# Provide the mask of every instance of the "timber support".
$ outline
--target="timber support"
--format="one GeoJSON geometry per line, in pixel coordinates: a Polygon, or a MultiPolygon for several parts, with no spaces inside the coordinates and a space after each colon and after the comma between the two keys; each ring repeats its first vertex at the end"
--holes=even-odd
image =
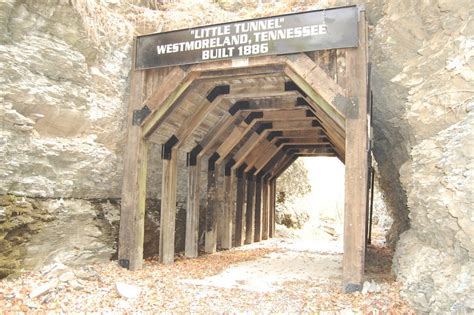
{"type": "MultiPolygon", "coordinates": [[[[159,259],[164,264],[174,263],[177,207],[186,207],[186,220],[184,248],[175,248],[190,258],[197,257],[200,249],[207,253],[268,239],[275,236],[277,179],[298,157],[315,156],[336,157],[345,164],[344,250],[343,267],[343,289],[347,292],[360,290],[363,282],[365,249],[368,159],[370,110],[366,105],[371,92],[368,71],[367,27],[364,8],[355,6],[302,13],[322,17],[337,12],[331,21],[345,25],[325,34],[318,43],[325,43],[324,36],[332,36],[344,29],[343,45],[314,46],[301,52],[301,48],[283,55],[274,52],[237,59],[177,61],[172,58],[165,62],[174,53],[146,59],[142,55],[144,47],[157,47],[135,44],[127,122],[127,145],[125,150],[118,255],[120,265],[131,270],[141,270],[143,262],[144,226],[149,143],[161,144],[161,193],[159,259]],[[177,172],[184,163],[180,158],[187,152],[186,172],[177,172]],[[338,22],[338,14],[346,17],[338,22]]],[[[159,194],[159,187],[148,187],[149,194],[159,194]]],[[[159,34],[138,37],[137,41],[152,39],[159,34]]],[[[300,45],[314,45],[309,39],[300,45]]],[[[279,49],[277,44],[270,49],[279,49]]]]}

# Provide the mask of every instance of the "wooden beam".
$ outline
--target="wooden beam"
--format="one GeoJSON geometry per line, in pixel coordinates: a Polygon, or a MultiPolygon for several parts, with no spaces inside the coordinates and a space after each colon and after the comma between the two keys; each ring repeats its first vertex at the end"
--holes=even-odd
{"type": "Polygon", "coordinates": [[[313,122],[316,119],[312,119],[308,118],[310,119],[291,120],[285,121],[274,121],[271,130],[295,130],[306,129],[314,127],[313,122]]]}
{"type": "MultiPolygon", "coordinates": [[[[287,60],[286,56],[261,56],[259,57],[254,57],[246,58],[243,60],[221,60],[213,62],[209,62],[196,64],[192,66],[192,71],[197,71],[201,72],[210,71],[216,72],[217,71],[233,69],[246,69],[247,73],[249,68],[257,68],[264,66],[273,66],[284,65],[287,60]]],[[[223,74],[218,72],[217,73],[216,77],[219,77],[223,74]]]]}
{"type": "Polygon", "coordinates": [[[253,112],[261,112],[262,116],[257,118],[262,121],[273,120],[293,120],[309,118],[308,117],[307,107],[297,107],[295,108],[285,108],[265,109],[259,110],[261,109],[254,109],[244,110],[241,112],[248,115],[253,112]]]}
{"type": "Polygon", "coordinates": [[[176,211],[176,195],[177,173],[177,150],[171,149],[170,156],[165,156],[162,160],[163,164],[162,179],[161,207],[160,234],[160,241],[159,252],[160,262],[164,264],[170,264],[174,262],[175,227],[176,211]]]}
{"type": "MultiPolygon", "coordinates": [[[[287,137],[285,138],[289,138],[294,135],[298,135],[302,132],[308,132],[308,134],[313,136],[318,137],[323,134],[321,128],[311,126],[310,129],[287,130],[277,130],[281,135],[287,137]]],[[[275,147],[275,149],[266,151],[265,154],[261,155],[254,165],[257,169],[256,174],[258,174],[267,164],[281,149],[281,147],[275,147]]],[[[276,136],[272,139],[279,138],[279,137],[276,136]]],[[[274,131],[276,130],[271,130],[274,131]]]]}
{"type": "Polygon", "coordinates": [[[205,253],[215,253],[217,249],[217,214],[219,205],[218,196],[218,189],[217,185],[218,177],[218,166],[217,168],[215,162],[217,159],[218,155],[214,154],[209,158],[208,167],[208,178],[207,201],[206,223],[205,242],[205,253]]]}
{"type": "Polygon", "coordinates": [[[176,107],[178,103],[178,99],[186,92],[198,75],[181,70],[180,67],[176,67],[168,76],[164,81],[166,83],[144,103],[153,111],[142,123],[143,133],[145,138],[148,138],[158,127],[172,112],[176,107]],[[168,78],[171,74],[176,74],[176,78],[168,78]]]}
{"type": "Polygon", "coordinates": [[[269,213],[270,211],[269,220],[269,238],[273,238],[275,235],[275,216],[276,196],[276,180],[270,180],[269,182],[270,190],[269,201],[270,199],[269,206],[269,213]]]}
{"type": "MultiPolygon", "coordinates": [[[[249,93],[242,94],[231,92],[230,93],[217,96],[211,103],[205,97],[202,103],[196,106],[196,110],[182,122],[180,129],[175,134],[179,141],[178,148],[184,145],[192,133],[205,121],[206,117],[226,99],[232,98],[243,99],[249,99],[249,93]]],[[[253,98],[264,97],[268,97],[282,94],[281,90],[272,92],[260,93],[253,96],[253,98]]],[[[305,110],[303,109],[293,109],[293,115],[298,115],[298,117],[304,118],[305,110]]],[[[277,115],[277,113],[269,114],[269,118],[277,115]]],[[[286,115],[290,114],[287,109],[286,115]]],[[[285,111],[280,114],[285,115],[285,111]]],[[[206,149],[202,155],[206,154],[206,149]]]]}
{"type": "Polygon", "coordinates": [[[291,164],[296,158],[291,154],[285,153],[285,155],[276,163],[270,168],[268,172],[270,176],[269,177],[270,181],[271,180],[275,178],[275,174],[282,168],[289,163],[291,164]]]}
{"type": "Polygon", "coordinates": [[[348,80],[347,85],[348,95],[354,98],[357,104],[347,112],[346,124],[345,193],[344,229],[343,283],[343,288],[345,292],[357,291],[362,289],[365,259],[365,230],[368,177],[368,136],[367,103],[367,30],[365,11],[359,11],[359,47],[346,50],[346,68],[348,80]]]}
{"type": "Polygon", "coordinates": [[[278,148],[275,144],[276,139],[269,142],[266,139],[265,142],[262,144],[256,147],[255,149],[248,153],[245,159],[246,164],[248,165],[246,171],[250,171],[249,170],[254,167],[257,168],[257,162],[261,160],[267,156],[267,155],[271,154],[277,150],[278,150],[278,148]]]}
{"type": "Polygon", "coordinates": [[[297,138],[293,138],[279,137],[278,140],[281,140],[281,146],[288,145],[298,145],[315,144],[325,145],[330,144],[330,143],[325,136],[323,136],[318,138],[310,137],[311,138],[304,137],[306,138],[301,137],[297,138]]]}
{"type": "Polygon", "coordinates": [[[190,83],[197,77],[196,75],[190,76],[190,72],[184,70],[180,67],[174,67],[166,76],[162,81],[162,83],[153,87],[156,89],[146,100],[144,100],[140,107],[146,105],[148,106],[151,111],[155,110],[170,101],[176,97],[176,92],[183,83],[184,80],[186,80],[190,83]]]}
{"type": "Polygon", "coordinates": [[[280,147],[274,146],[272,149],[267,151],[260,155],[253,165],[257,170],[256,173],[258,173],[267,165],[268,161],[270,161],[272,157],[276,155],[281,149],[280,147]]]}
{"type": "Polygon", "coordinates": [[[255,176],[255,223],[254,221],[255,226],[254,241],[259,243],[262,239],[262,177],[260,176],[255,176]]]}
{"type": "Polygon", "coordinates": [[[279,167],[270,178],[274,178],[275,180],[290,167],[297,158],[297,156],[292,156],[290,160],[284,164],[279,167]]]}
{"type": "Polygon", "coordinates": [[[235,241],[234,245],[238,247],[244,245],[244,207],[246,191],[246,181],[244,177],[243,170],[243,165],[239,169],[235,170],[235,172],[237,179],[236,204],[235,236],[235,241]]]}
{"type": "Polygon", "coordinates": [[[230,249],[232,246],[232,214],[234,207],[234,202],[233,179],[232,172],[229,170],[228,174],[225,174],[224,183],[224,208],[223,223],[223,227],[221,243],[221,247],[224,249],[230,249]]]}
{"type": "Polygon", "coordinates": [[[214,76],[210,72],[216,71],[215,77],[223,76],[219,71],[228,71],[230,74],[239,68],[244,69],[248,73],[252,72],[254,68],[258,74],[261,66],[274,66],[286,64],[286,57],[276,57],[270,58],[265,56],[263,57],[257,57],[249,59],[244,63],[236,64],[232,61],[218,61],[209,63],[193,65],[186,71],[179,67],[174,67],[164,80],[164,84],[160,85],[159,89],[147,98],[143,104],[148,106],[152,112],[142,123],[144,136],[148,138],[157,127],[171,112],[176,105],[178,100],[188,89],[192,83],[200,77],[201,73],[207,71],[206,78],[208,79],[214,76]]]}
{"type": "Polygon", "coordinates": [[[196,161],[188,165],[188,188],[187,201],[186,224],[185,249],[185,256],[191,258],[199,257],[198,256],[199,228],[200,195],[200,183],[201,163],[201,159],[196,159],[196,161]]]}
{"type": "Polygon", "coordinates": [[[323,129],[328,138],[334,143],[337,151],[342,155],[344,155],[345,145],[345,132],[344,130],[345,126],[342,127],[338,125],[321,109],[310,99],[308,103],[313,104],[315,114],[323,129]]]}
{"type": "Polygon", "coordinates": [[[217,77],[219,80],[230,79],[237,79],[241,80],[249,78],[255,79],[254,78],[274,76],[281,75],[286,65],[284,62],[280,64],[256,66],[249,69],[245,68],[238,68],[231,70],[227,69],[223,70],[213,70],[201,71],[200,77],[200,81],[215,81],[217,77]]]}
{"type": "Polygon", "coordinates": [[[269,231],[269,208],[268,204],[269,192],[268,182],[266,178],[266,173],[262,181],[262,237],[263,241],[268,239],[269,231]]]}
{"type": "Polygon", "coordinates": [[[246,217],[245,240],[245,244],[249,244],[253,243],[254,239],[255,227],[255,198],[256,191],[255,190],[255,179],[252,171],[247,173],[246,172],[247,190],[247,194],[246,217]]]}
{"type": "Polygon", "coordinates": [[[342,126],[344,125],[344,119],[346,115],[347,109],[351,102],[349,98],[346,97],[344,89],[337,84],[321,67],[313,62],[308,56],[303,53],[288,56],[288,68],[284,71],[291,79],[297,85],[335,121],[342,126]]]}
{"type": "Polygon", "coordinates": [[[281,131],[281,137],[287,138],[308,137],[318,138],[319,137],[326,136],[322,129],[320,128],[311,128],[309,129],[291,130],[281,131]]]}
{"type": "Polygon", "coordinates": [[[128,128],[126,149],[124,155],[124,163],[121,202],[120,222],[118,252],[119,264],[123,267],[133,270],[138,270],[142,268],[143,256],[144,224],[146,189],[147,165],[147,146],[142,137],[142,132],[141,127],[133,124],[133,114],[134,110],[140,110],[144,94],[144,87],[145,71],[135,71],[133,64],[131,72],[131,86],[128,109],[127,120],[127,124],[128,128]]]}
{"type": "Polygon", "coordinates": [[[256,171],[256,174],[265,173],[269,174],[272,172],[271,171],[280,160],[288,157],[284,150],[279,149],[268,161],[261,169],[256,171]]]}

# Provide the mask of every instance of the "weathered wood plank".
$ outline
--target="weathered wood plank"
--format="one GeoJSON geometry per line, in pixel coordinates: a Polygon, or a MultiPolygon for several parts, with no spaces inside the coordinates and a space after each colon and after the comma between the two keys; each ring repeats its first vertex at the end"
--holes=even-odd
{"type": "Polygon", "coordinates": [[[118,252],[118,257],[119,261],[123,267],[127,267],[131,270],[138,270],[142,268],[143,256],[144,220],[145,209],[146,187],[147,159],[147,146],[142,137],[142,131],[140,127],[133,125],[133,110],[140,110],[144,95],[144,84],[145,76],[144,71],[135,71],[132,65],[131,76],[131,86],[127,119],[128,132],[127,135],[127,146],[124,155],[123,184],[122,185],[120,222],[118,252]]]}
{"type": "Polygon", "coordinates": [[[346,128],[345,189],[344,234],[343,277],[343,288],[346,293],[362,289],[365,259],[365,229],[367,193],[368,155],[367,156],[368,144],[367,97],[367,31],[365,11],[361,11],[359,18],[359,48],[346,49],[346,62],[348,79],[347,86],[348,95],[357,100],[357,106],[351,110],[352,114],[346,118],[346,128]]]}
{"type": "Polygon", "coordinates": [[[214,166],[210,165],[208,172],[208,178],[207,199],[208,201],[206,215],[206,221],[205,244],[205,253],[215,253],[217,249],[217,213],[219,204],[218,197],[218,189],[217,185],[218,177],[218,168],[214,166]]]}
{"type": "Polygon", "coordinates": [[[312,99],[328,113],[335,121],[339,121],[343,124],[343,119],[345,116],[349,100],[345,95],[344,89],[337,84],[320,66],[312,61],[307,55],[301,53],[288,56],[287,63],[289,67],[284,72],[312,99]]]}
{"type": "Polygon", "coordinates": [[[187,201],[186,224],[185,249],[185,256],[191,258],[198,257],[199,218],[200,196],[200,183],[201,163],[201,159],[198,158],[195,165],[188,165],[188,188],[187,201]]]}
{"type": "Polygon", "coordinates": [[[259,176],[255,176],[255,224],[254,242],[260,242],[262,239],[262,178],[259,176]]]}
{"type": "Polygon", "coordinates": [[[269,183],[270,191],[269,198],[270,202],[269,203],[269,238],[273,238],[275,235],[275,215],[276,195],[276,180],[270,180],[269,183]]]}
{"type": "Polygon", "coordinates": [[[247,194],[246,217],[245,240],[245,244],[252,244],[254,240],[255,227],[254,222],[255,224],[255,187],[256,187],[255,183],[255,179],[253,173],[249,172],[246,179],[247,183],[247,194]]]}
{"type": "Polygon", "coordinates": [[[224,208],[223,223],[223,227],[221,243],[221,247],[224,249],[230,249],[232,246],[232,212],[234,208],[234,204],[235,200],[234,199],[233,182],[232,173],[225,176],[224,183],[224,208]]]}
{"type": "Polygon", "coordinates": [[[176,195],[177,173],[177,153],[175,150],[171,150],[171,154],[170,159],[162,159],[163,164],[162,177],[162,191],[161,195],[162,199],[161,204],[160,237],[159,255],[161,264],[170,264],[174,262],[175,227],[176,209],[176,195]]]}
{"type": "Polygon", "coordinates": [[[234,245],[237,247],[244,245],[244,227],[245,229],[244,220],[244,207],[245,199],[246,181],[242,173],[237,170],[236,169],[237,185],[236,183],[237,188],[236,197],[236,213],[235,226],[236,224],[235,231],[235,240],[234,245]]]}
{"type": "Polygon", "coordinates": [[[266,174],[262,182],[262,234],[262,238],[263,240],[267,240],[269,235],[269,211],[268,202],[269,194],[268,183],[266,179],[266,174]]]}
{"type": "MultiPolygon", "coordinates": [[[[177,101],[188,89],[197,77],[197,74],[190,74],[184,71],[180,72],[178,66],[170,75],[177,72],[179,77],[170,79],[173,83],[166,84],[171,91],[166,90],[165,92],[158,91],[154,93],[150,100],[145,101],[145,104],[152,109],[152,113],[142,122],[143,132],[145,137],[149,137],[170,114],[179,102],[177,101]],[[177,81],[180,85],[175,85],[177,81]],[[161,99],[161,103],[157,101],[161,99]]],[[[168,76],[166,82],[168,82],[168,76]]]]}
{"type": "Polygon", "coordinates": [[[273,178],[277,179],[281,174],[285,172],[297,158],[297,156],[292,156],[292,157],[289,161],[282,165],[281,166],[281,167],[275,170],[273,175],[272,175],[271,179],[273,178]]]}
{"type": "MultiPolygon", "coordinates": [[[[226,70],[231,68],[233,69],[258,67],[274,65],[281,65],[285,64],[287,59],[286,56],[262,56],[258,57],[252,57],[244,59],[239,62],[232,60],[222,60],[213,62],[203,63],[197,64],[192,66],[192,71],[202,71],[200,72],[209,71],[213,71],[226,70]]],[[[217,75],[219,76],[222,74],[218,73],[217,75]]]]}

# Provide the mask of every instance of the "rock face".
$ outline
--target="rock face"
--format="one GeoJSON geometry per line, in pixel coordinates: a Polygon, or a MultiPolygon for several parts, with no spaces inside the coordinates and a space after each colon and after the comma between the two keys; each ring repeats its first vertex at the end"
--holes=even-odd
{"type": "Polygon", "coordinates": [[[120,197],[121,153],[125,131],[123,127],[129,65],[129,43],[110,52],[101,52],[88,41],[80,17],[67,1],[10,1],[1,3],[0,28],[0,64],[2,69],[0,99],[0,159],[6,163],[0,163],[0,194],[8,193],[36,197],[62,197],[103,198],[120,197]]]}
{"type": "MultiPolygon", "coordinates": [[[[472,188],[474,183],[472,175],[473,161],[472,109],[474,104],[472,96],[473,70],[473,18],[474,6],[471,1],[405,1],[401,3],[389,1],[383,5],[383,14],[376,23],[372,38],[374,68],[377,79],[375,84],[379,97],[375,115],[381,115],[381,119],[376,119],[376,156],[381,172],[383,193],[396,198],[398,206],[403,206],[404,198],[402,192],[406,191],[406,205],[409,212],[409,230],[402,234],[398,242],[394,262],[394,271],[403,285],[403,293],[419,311],[438,313],[472,311],[473,282],[474,268],[472,253],[473,228],[474,224],[472,188]],[[388,181],[393,179],[394,186],[392,191],[388,181]]],[[[403,223],[407,211],[400,211],[398,216],[394,216],[395,224],[403,223]]]]}
{"type": "Polygon", "coordinates": [[[415,146],[412,151],[413,162],[405,164],[401,171],[402,179],[406,182],[410,212],[411,229],[403,234],[398,244],[394,264],[394,270],[405,285],[405,294],[421,310],[428,309],[436,313],[445,312],[448,308],[453,311],[474,310],[473,294],[474,290],[474,199],[472,191],[466,191],[466,187],[473,187],[474,179],[474,113],[470,112],[465,120],[448,128],[415,146]]]}
{"type": "MultiPolygon", "coordinates": [[[[217,1],[181,1],[149,9],[138,6],[148,1],[103,0],[99,1],[29,0],[8,0],[0,2],[0,152],[0,194],[50,198],[120,198],[123,147],[126,132],[124,122],[127,105],[128,74],[130,66],[130,39],[133,32],[150,32],[300,10],[359,3],[351,0],[299,1],[284,2],[266,1],[217,1]]],[[[473,182],[472,136],[474,21],[474,3],[469,0],[402,0],[367,0],[366,6],[370,23],[370,56],[373,66],[375,156],[380,176],[379,184],[393,222],[387,241],[393,245],[398,241],[393,269],[402,282],[404,294],[418,310],[439,313],[472,309],[473,283],[472,229],[474,225],[472,192],[473,182]]],[[[51,222],[42,219],[43,211],[34,209],[37,217],[25,216],[19,224],[23,231],[5,236],[6,227],[0,230],[1,247],[18,235],[52,236],[43,226],[77,217],[83,225],[94,225],[104,209],[93,213],[84,202],[77,210],[56,215],[51,222]],[[31,233],[32,224],[42,227],[31,233]]],[[[150,204],[145,248],[156,251],[159,222],[159,201],[150,204]]],[[[160,200],[160,177],[159,148],[152,148],[148,197],[160,200]]],[[[0,226],[11,220],[10,205],[0,208],[0,226]]],[[[178,209],[184,209],[185,199],[178,195],[178,209]]],[[[44,214],[54,209],[54,201],[49,201],[44,214]]],[[[180,188],[187,184],[182,177],[177,183],[180,188]]],[[[79,235],[91,242],[90,233],[79,235]]],[[[180,210],[177,215],[182,220],[184,212],[180,210]]],[[[23,252],[27,244],[16,248],[23,252]]],[[[184,158],[179,159],[183,168],[184,158]]]]}
{"type": "Polygon", "coordinates": [[[0,247],[1,252],[0,261],[0,279],[23,269],[39,269],[46,265],[59,262],[72,266],[76,266],[95,262],[108,261],[116,251],[116,242],[119,213],[118,205],[109,202],[93,203],[83,200],[72,200],[52,199],[39,201],[21,197],[3,196],[0,200],[0,247]]]}

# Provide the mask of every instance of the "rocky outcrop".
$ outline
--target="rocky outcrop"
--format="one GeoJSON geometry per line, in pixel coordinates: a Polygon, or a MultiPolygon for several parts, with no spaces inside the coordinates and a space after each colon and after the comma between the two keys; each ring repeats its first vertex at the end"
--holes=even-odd
{"type": "Polygon", "coordinates": [[[116,242],[119,213],[118,205],[110,202],[99,202],[93,203],[82,200],[64,200],[60,199],[36,200],[22,197],[6,196],[0,196],[0,247],[2,255],[0,257],[0,278],[25,270],[39,269],[46,265],[59,262],[72,266],[82,265],[90,263],[108,261],[116,251],[116,242]]]}
{"type": "MultiPolygon", "coordinates": [[[[409,213],[410,229],[401,235],[394,260],[394,270],[403,285],[402,291],[419,311],[436,313],[472,311],[474,263],[472,253],[472,246],[474,219],[472,210],[473,158],[472,110],[474,103],[472,86],[474,75],[472,46],[474,42],[473,19],[474,6],[471,1],[406,1],[401,4],[388,1],[384,7],[384,15],[376,25],[373,39],[375,54],[388,58],[375,65],[384,76],[391,74],[390,82],[384,87],[392,97],[391,102],[384,104],[386,108],[401,106],[402,111],[391,122],[401,123],[397,132],[392,132],[388,123],[386,140],[395,143],[408,158],[401,158],[400,152],[390,158],[396,166],[392,172],[399,171],[409,213]]],[[[387,161],[382,162],[378,155],[379,166],[387,165],[387,161]]],[[[389,191],[385,185],[384,193],[389,191]]]]}
{"type": "Polygon", "coordinates": [[[11,194],[36,197],[114,198],[120,195],[121,153],[125,131],[123,127],[129,65],[129,43],[111,50],[100,50],[88,39],[80,17],[68,2],[48,0],[36,1],[10,1],[2,3],[0,19],[1,34],[0,43],[0,63],[2,71],[0,98],[0,158],[4,161],[0,165],[0,194],[11,194]]]}
{"type": "Polygon", "coordinates": [[[473,295],[474,291],[474,222],[474,196],[469,187],[473,188],[474,178],[474,113],[470,112],[466,120],[452,126],[415,146],[412,151],[413,162],[405,164],[401,171],[402,178],[406,184],[409,202],[411,229],[403,234],[398,244],[393,268],[404,285],[404,294],[420,310],[429,310],[435,313],[441,313],[449,310],[456,312],[474,311],[473,295]]]}
{"type": "Polygon", "coordinates": [[[0,252],[2,253],[0,257],[0,279],[19,270],[22,266],[22,260],[26,253],[25,245],[41,228],[54,219],[45,209],[39,208],[38,203],[28,201],[23,198],[18,199],[12,196],[0,196],[0,252]]]}

